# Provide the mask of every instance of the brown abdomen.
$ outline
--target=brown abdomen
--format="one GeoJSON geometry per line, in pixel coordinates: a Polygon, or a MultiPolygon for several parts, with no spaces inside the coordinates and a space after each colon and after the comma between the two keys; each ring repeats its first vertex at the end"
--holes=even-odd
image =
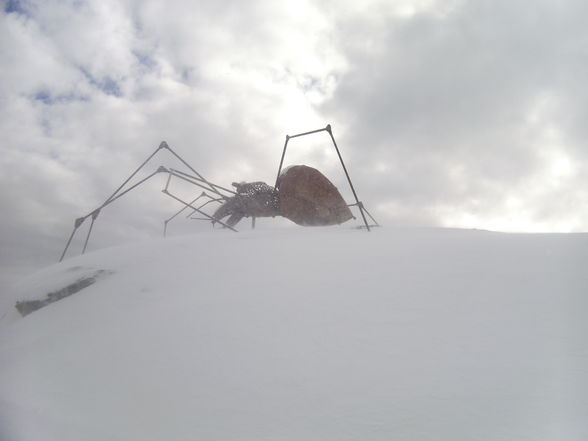
{"type": "Polygon", "coordinates": [[[288,168],[281,174],[278,183],[281,215],[300,225],[309,226],[323,226],[340,224],[354,217],[337,189],[324,175],[314,168],[302,165],[296,165],[288,168]]]}

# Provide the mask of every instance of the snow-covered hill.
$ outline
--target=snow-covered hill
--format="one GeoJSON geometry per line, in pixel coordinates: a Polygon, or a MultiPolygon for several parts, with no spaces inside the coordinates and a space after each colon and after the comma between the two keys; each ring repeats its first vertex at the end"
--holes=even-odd
{"type": "Polygon", "coordinates": [[[517,235],[475,231],[423,229],[378,229],[371,233],[343,228],[295,229],[235,232],[221,231],[116,247],[73,258],[34,274],[9,291],[10,307],[0,312],[0,439],[4,441],[321,440],[411,440],[517,440],[544,441],[588,439],[588,293],[588,235],[517,235]],[[16,300],[39,299],[91,276],[96,283],[22,318],[13,306],[16,300]]]}

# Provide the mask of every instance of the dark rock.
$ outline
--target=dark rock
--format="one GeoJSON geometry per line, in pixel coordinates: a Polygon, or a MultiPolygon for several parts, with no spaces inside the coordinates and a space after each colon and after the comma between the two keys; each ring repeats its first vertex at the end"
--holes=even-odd
{"type": "Polygon", "coordinates": [[[103,270],[98,270],[93,275],[81,278],[61,289],[53,292],[48,293],[44,299],[17,301],[15,307],[23,317],[50,304],[76,293],[89,286],[96,283],[97,277],[109,272],[103,270]]]}

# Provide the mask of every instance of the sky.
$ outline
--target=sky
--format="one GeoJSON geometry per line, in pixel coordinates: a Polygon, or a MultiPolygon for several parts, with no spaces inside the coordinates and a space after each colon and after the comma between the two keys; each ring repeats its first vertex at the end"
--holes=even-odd
{"type": "MultiPolygon", "coordinates": [[[[0,264],[3,276],[58,260],[75,219],[96,209],[164,140],[207,179],[228,187],[232,181],[274,181],[285,136],[331,125],[359,198],[383,226],[430,226],[486,229],[513,232],[572,232],[588,230],[587,160],[588,78],[588,3],[582,0],[396,0],[196,1],[114,0],[3,0],[0,18],[0,189],[0,264]]],[[[157,176],[101,213],[90,248],[161,235],[162,221],[178,210],[178,203],[160,194],[164,184],[157,176]]],[[[285,164],[306,164],[317,168],[336,184],[349,202],[353,201],[328,137],[324,133],[291,141],[285,164]]],[[[161,166],[178,167],[177,161],[163,150],[144,168],[147,174],[161,166]]]]}

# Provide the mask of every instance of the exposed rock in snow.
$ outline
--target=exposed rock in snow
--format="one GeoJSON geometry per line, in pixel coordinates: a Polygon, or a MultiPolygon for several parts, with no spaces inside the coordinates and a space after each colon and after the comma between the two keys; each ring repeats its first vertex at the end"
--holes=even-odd
{"type": "Polygon", "coordinates": [[[55,291],[48,293],[44,298],[29,300],[21,300],[17,301],[15,307],[23,317],[43,307],[76,293],[89,286],[95,283],[99,277],[109,274],[111,272],[104,270],[98,270],[89,275],[81,277],[69,284],[55,291]]]}

